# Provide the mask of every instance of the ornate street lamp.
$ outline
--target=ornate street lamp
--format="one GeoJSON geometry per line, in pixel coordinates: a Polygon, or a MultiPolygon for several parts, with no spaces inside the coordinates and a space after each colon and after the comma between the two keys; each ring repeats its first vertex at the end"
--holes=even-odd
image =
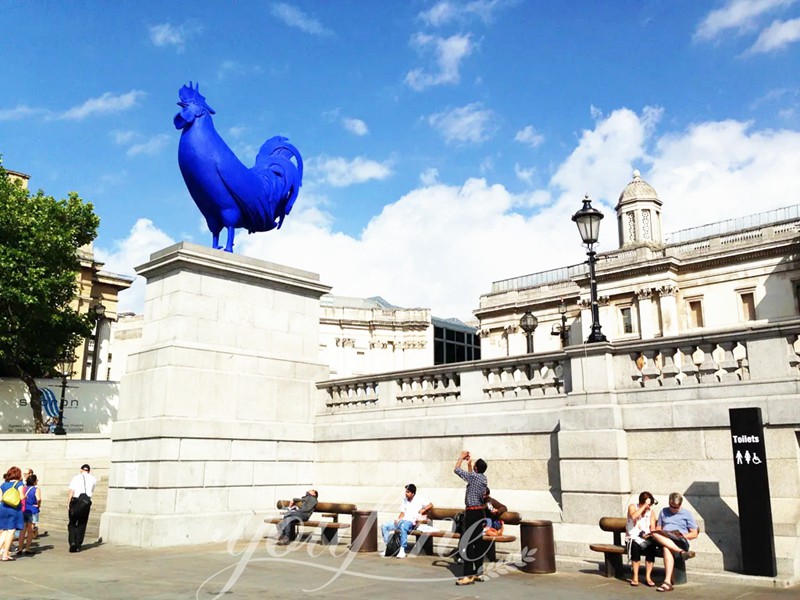
{"type": "Polygon", "coordinates": [[[587,193],[583,200],[583,207],[572,216],[572,220],[576,223],[583,242],[587,249],[590,277],[591,310],[592,318],[591,332],[586,343],[606,342],[607,338],[602,334],[599,319],[599,311],[597,297],[597,287],[595,273],[596,254],[593,247],[598,242],[600,223],[604,215],[598,210],[592,207],[590,198],[587,193]]]}
{"type": "Polygon", "coordinates": [[[99,354],[100,338],[101,328],[104,318],[106,307],[101,303],[97,303],[92,307],[96,320],[94,342],[92,358],[91,380],[97,380],[97,366],[99,354]]]}
{"type": "Polygon", "coordinates": [[[60,398],[58,421],[54,431],[54,435],[66,435],[66,432],[63,426],[63,417],[65,405],[65,392],[67,388],[67,379],[72,375],[73,369],[73,365],[75,358],[72,354],[64,355],[59,362],[59,374],[62,379],[61,400],[60,398]]]}
{"type": "Polygon", "coordinates": [[[571,326],[567,324],[567,307],[563,299],[560,299],[558,310],[560,314],[561,322],[560,324],[554,324],[551,331],[551,335],[557,335],[561,337],[562,348],[566,346],[568,341],[568,338],[571,326]]]}
{"type": "Polygon", "coordinates": [[[527,353],[531,355],[534,351],[533,333],[538,325],[538,319],[529,311],[525,312],[520,321],[520,327],[526,333],[527,347],[527,353]]]}

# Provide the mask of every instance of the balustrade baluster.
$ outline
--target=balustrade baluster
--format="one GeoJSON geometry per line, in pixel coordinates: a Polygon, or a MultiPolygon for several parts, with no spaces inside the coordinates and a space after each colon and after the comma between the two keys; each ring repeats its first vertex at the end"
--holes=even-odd
{"type": "Polygon", "coordinates": [[[717,373],[720,369],[719,365],[713,357],[713,353],[716,348],[716,344],[712,343],[704,343],[699,345],[700,350],[702,351],[704,356],[703,361],[699,367],[701,383],[716,383],[719,381],[717,373]]]}
{"type": "Polygon", "coordinates": [[[661,373],[662,377],[661,382],[664,387],[674,387],[680,385],[680,381],[678,377],[680,371],[674,361],[674,356],[676,352],[676,348],[665,348],[660,351],[663,362],[661,373]]]}
{"type": "Polygon", "coordinates": [[[695,354],[697,350],[696,346],[692,345],[687,346],[682,346],[679,348],[680,354],[680,368],[683,375],[682,385],[691,385],[699,383],[699,370],[695,361],[695,354]]]}

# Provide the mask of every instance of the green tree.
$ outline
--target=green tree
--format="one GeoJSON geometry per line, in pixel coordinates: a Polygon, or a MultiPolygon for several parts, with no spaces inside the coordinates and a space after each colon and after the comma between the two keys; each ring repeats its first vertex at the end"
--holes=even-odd
{"type": "Polygon", "coordinates": [[[80,315],[71,305],[77,294],[77,276],[80,266],[77,251],[79,247],[91,242],[96,236],[99,222],[91,203],[86,203],[75,193],[70,193],[67,199],[57,200],[40,190],[34,195],[10,177],[0,162],[0,373],[21,378],[29,389],[36,431],[44,431],[41,394],[33,378],[52,375],[60,359],[71,353],[93,329],[89,315],[80,315]]]}

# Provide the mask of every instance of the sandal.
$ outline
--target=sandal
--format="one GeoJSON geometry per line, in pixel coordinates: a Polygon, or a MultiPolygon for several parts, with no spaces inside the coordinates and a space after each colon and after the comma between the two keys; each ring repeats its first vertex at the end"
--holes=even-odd
{"type": "Polygon", "coordinates": [[[646,583],[647,586],[653,588],[651,587],[656,587],[656,584],[652,581],[647,580],[646,583]]]}
{"type": "Polygon", "coordinates": [[[663,582],[661,586],[657,588],[658,593],[659,592],[669,592],[673,591],[674,587],[670,583],[666,582],[663,582]]]}
{"type": "Polygon", "coordinates": [[[639,586],[639,582],[637,581],[629,580],[629,583],[631,587],[637,587],[639,586]]]}

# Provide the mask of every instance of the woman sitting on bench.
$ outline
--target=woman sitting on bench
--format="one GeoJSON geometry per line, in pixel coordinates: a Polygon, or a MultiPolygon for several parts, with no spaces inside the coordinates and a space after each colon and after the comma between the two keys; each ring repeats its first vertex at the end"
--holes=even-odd
{"type": "Polygon", "coordinates": [[[629,551],[632,569],[632,577],[630,585],[635,587],[639,585],[639,570],[641,555],[645,554],[646,576],[646,586],[651,587],[656,587],[651,577],[657,550],[661,550],[655,542],[647,536],[656,525],[656,514],[651,508],[658,503],[649,491],[644,491],[639,495],[638,504],[631,503],[628,507],[625,539],[629,551]]]}

